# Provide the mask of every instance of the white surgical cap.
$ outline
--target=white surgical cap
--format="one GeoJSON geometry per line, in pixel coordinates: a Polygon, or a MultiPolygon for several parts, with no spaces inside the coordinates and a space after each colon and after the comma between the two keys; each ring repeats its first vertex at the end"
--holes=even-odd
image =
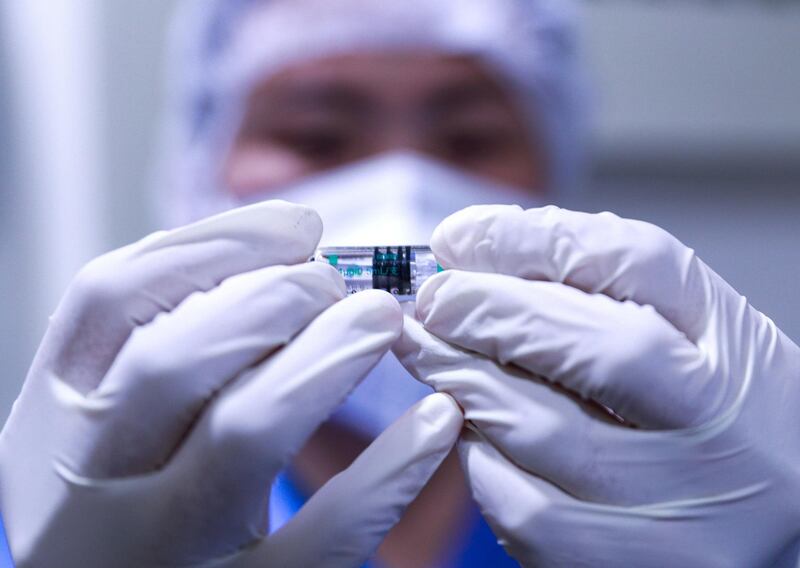
{"type": "Polygon", "coordinates": [[[584,112],[573,3],[569,0],[187,0],[177,14],[169,69],[171,88],[167,111],[167,143],[161,158],[166,178],[160,180],[159,204],[171,224],[183,223],[215,212],[219,202],[219,169],[241,119],[246,96],[254,84],[289,64],[331,54],[373,50],[426,49],[478,57],[507,87],[527,116],[529,127],[544,151],[548,178],[546,190],[552,198],[562,201],[578,184],[582,172],[584,112]]]}

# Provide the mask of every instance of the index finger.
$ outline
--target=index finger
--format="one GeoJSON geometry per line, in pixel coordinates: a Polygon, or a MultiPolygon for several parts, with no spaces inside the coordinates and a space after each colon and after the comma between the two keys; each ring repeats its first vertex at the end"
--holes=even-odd
{"type": "Polygon", "coordinates": [[[231,276],[270,266],[304,262],[311,256],[321,236],[322,226],[319,216],[310,208],[279,201],[270,201],[224,213],[175,230],[155,233],[138,242],[95,259],[82,270],[70,286],[51,321],[38,364],[46,365],[62,380],[82,392],[88,392],[98,385],[134,329],[150,322],[160,313],[171,311],[192,293],[209,291],[231,276]]]}
{"type": "Polygon", "coordinates": [[[666,231],[650,223],[622,218],[608,212],[593,214],[565,210],[554,206],[525,210],[517,206],[474,206],[456,213],[441,223],[432,237],[431,246],[442,267],[479,272],[494,272],[532,280],[542,280],[564,283],[589,293],[602,293],[620,301],[631,300],[642,305],[651,305],[666,319],[695,342],[702,336],[715,301],[738,301],[742,298],[697,257],[695,252],[666,231]]]}

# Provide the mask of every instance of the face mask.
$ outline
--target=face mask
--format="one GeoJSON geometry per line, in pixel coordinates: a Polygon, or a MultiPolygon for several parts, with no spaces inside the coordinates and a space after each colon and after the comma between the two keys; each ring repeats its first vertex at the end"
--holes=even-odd
{"type": "Polygon", "coordinates": [[[384,155],[314,177],[297,185],[263,195],[261,199],[282,199],[311,206],[321,215],[324,227],[322,244],[337,246],[372,245],[414,245],[427,244],[436,226],[448,215],[473,204],[519,204],[527,208],[540,204],[529,191],[491,183],[417,154],[403,152],[384,155]]]}
{"type": "MultiPolygon", "coordinates": [[[[261,199],[282,199],[311,206],[321,215],[324,227],[322,244],[337,246],[419,245],[428,243],[435,228],[445,217],[468,206],[478,204],[519,204],[526,208],[542,205],[529,191],[488,182],[422,156],[410,153],[394,153],[342,168],[279,191],[261,195],[261,199]]],[[[414,403],[431,392],[430,388],[414,380],[400,364],[392,353],[388,353],[354,391],[333,418],[365,436],[375,437],[414,403]]]]}

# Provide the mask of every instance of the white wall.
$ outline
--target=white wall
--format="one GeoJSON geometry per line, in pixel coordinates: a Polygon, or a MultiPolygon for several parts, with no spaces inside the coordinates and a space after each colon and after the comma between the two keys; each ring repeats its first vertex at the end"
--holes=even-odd
{"type": "Polygon", "coordinates": [[[151,161],[163,75],[161,66],[167,15],[174,2],[165,0],[139,0],[135,2],[92,0],[0,0],[0,249],[0,357],[3,367],[0,385],[0,421],[4,419],[17,392],[54,306],[74,272],[91,257],[144,235],[150,227],[144,191],[151,161]]]}
{"type": "Polygon", "coordinates": [[[584,32],[587,42],[587,55],[599,89],[597,112],[596,157],[639,169],[644,165],[664,169],[659,163],[682,164],[706,170],[729,166],[750,167],[762,164],[800,170],[800,70],[800,2],[587,0],[584,32]]]}
{"type": "Polygon", "coordinates": [[[103,60],[103,94],[107,110],[103,126],[107,149],[106,156],[108,171],[106,190],[109,196],[106,213],[109,221],[108,248],[116,248],[139,238],[153,229],[154,221],[147,195],[151,185],[157,149],[155,144],[158,134],[160,106],[163,99],[165,74],[164,65],[165,36],[169,18],[175,9],[176,0],[117,0],[101,3],[100,14],[103,25],[100,31],[106,54],[103,60]]]}
{"type": "Polygon", "coordinates": [[[101,156],[100,123],[100,46],[97,33],[99,24],[94,0],[76,0],[54,3],[41,0],[18,2],[9,0],[0,4],[0,46],[4,70],[3,109],[5,124],[0,144],[8,151],[0,198],[3,222],[0,232],[3,267],[0,294],[0,312],[3,316],[0,331],[0,359],[3,363],[3,380],[0,384],[0,415],[4,415],[15,395],[50,312],[76,268],[101,251],[103,246],[103,231],[100,224],[103,192],[104,163],[101,156]]]}

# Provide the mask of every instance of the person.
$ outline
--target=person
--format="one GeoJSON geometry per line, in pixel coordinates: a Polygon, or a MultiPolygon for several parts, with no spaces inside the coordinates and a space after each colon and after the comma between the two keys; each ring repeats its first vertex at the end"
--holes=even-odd
{"type": "MultiPolygon", "coordinates": [[[[427,244],[436,225],[449,214],[474,203],[521,203],[528,207],[556,199],[561,202],[581,177],[583,113],[580,64],[571,6],[567,2],[461,1],[389,3],[354,0],[286,2],[282,1],[191,3],[178,18],[172,66],[173,84],[165,168],[168,178],[156,187],[155,204],[168,224],[177,226],[242,205],[274,198],[311,206],[323,219],[322,244],[341,246],[427,244]]],[[[271,522],[275,529],[292,516],[304,501],[353,460],[380,432],[431,389],[413,380],[390,352],[300,451],[273,491],[271,522]]],[[[382,544],[373,563],[392,567],[516,565],[498,544],[469,497],[456,456],[452,454],[382,544]]]]}
{"type": "Polygon", "coordinates": [[[577,90],[572,86],[575,51],[564,3],[498,1],[385,3],[346,1],[228,1],[188,2],[178,17],[167,165],[174,174],[159,185],[158,205],[175,228],[94,261],[80,274],[57,310],[19,401],[0,440],[0,453],[30,446],[29,467],[3,467],[2,504],[13,551],[20,565],[127,565],[197,564],[232,555],[230,565],[264,562],[279,566],[354,565],[366,559],[419,491],[423,492],[373,559],[390,566],[512,564],[471,504],[455,456],[446,458],[462,421],[457,405],[411,379],[394,357],[383,355],[400,333],[400,309],[374,294],[342,300],[336,273],[304,264],[321,238],[339,245],[376,239],[425,242],[444,215],[481,200],[538,203],[558,187],[566,188],[579,171],[577,90]],[[316,429],[361,381],[331,421],[316,429]],[[278,473],[309,437],[285,476],[278,473]],[[315,212],[273,200],[311,203],[315,212]],[[278,475],[275,493],[263,494],[278,475]],[[285,376],[289,386],[278,388],[278,375],[285,376]]]}
{"type": "Polygon", "coordinates": [[[172,223],[182,225],[100,258],[82,271],[56,312],[18,403],[0,439],[0,497],[13,551],[21,565],[100,566],[358,566],[380,544],[375,560],[389,566],[460,565],[500,566],[511,561],[485,539],[466,495],[471,495],[500,541],[522,565],[761,566],[774,560],[797,539],[797,419],[791,405],[800,395],[800,349],[672,236],[647,223],[533,205],[564,198],[580,178],[580,90],[567,2],[501,0],[377,3],[353,0],[277,0],[196,3],[182,16],[181,77],[173,103],[171,181],[161,185],[172,223]],[[320,241],[338,245],[430,243],[445,271],[429,280],[404,312],[388,295],[369,291],[346,298],[337,272],[307,261],[320,241]]]}

